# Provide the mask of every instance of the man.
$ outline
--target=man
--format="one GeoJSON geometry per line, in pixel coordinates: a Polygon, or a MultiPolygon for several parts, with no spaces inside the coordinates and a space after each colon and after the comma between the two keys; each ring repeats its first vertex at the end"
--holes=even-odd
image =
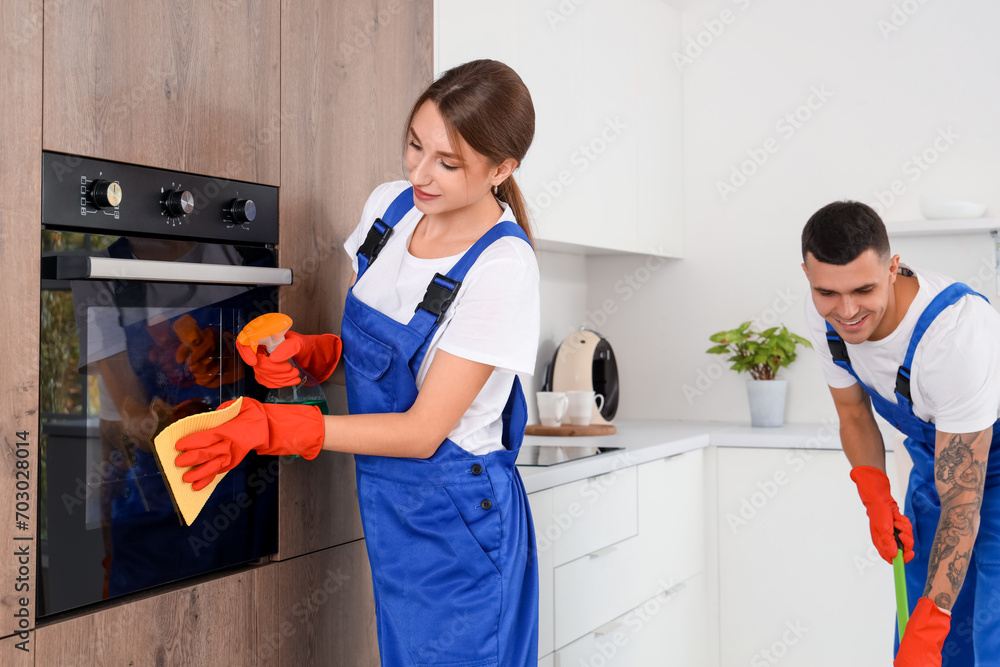
{"type": "Polygon", "coordinates": [[[1000,455],[1000,315],[982,296],[944,276],[907,267],[891,254],[884,225],[872,208],[857,202],[836,202],[821,209],[809,219],[802,233],[803,266],[813,298],[806,303],[806,316],[840,420],[841,444],[853,468],[851,474],[869,516],[872,539],[880,555],[889,563],[903,547],[911,614],[894,663],[895,667],[947,666],[1000,667],[1000,455]],[[882,440],[871,407],[907,436],[906,446],[913,460],[903,516],[891,496],[882,440]]]}

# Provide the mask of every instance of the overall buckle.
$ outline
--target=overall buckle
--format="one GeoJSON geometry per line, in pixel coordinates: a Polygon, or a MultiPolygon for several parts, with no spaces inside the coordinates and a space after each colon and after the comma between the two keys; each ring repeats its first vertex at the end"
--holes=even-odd
{"type": "Polygon", "coordinates": [[[828,331],[826,334],[829,348],[834,361],[850,364],[850,361],[846,345],[842,338],[835,331],[828,331]]]}
{"type": "Polygon", "coordinates": [[[454,300],[462,284],[462,281],[455,281],[437,272],[428,286],[423,299],[413,312],[422,309],[436,316],[436,323],[440,323],[448,309],[454,300]]]}
{"type": "Polygon", "coordinates": [[[359,249],[358,253],[365,256],[368,260],[369,264],[375,260],[393,233],[393,228],[385,224],[379,217],[369,231],[365,241],[359,249]]]}
{"type": "Polygon", "coordinates": [[[895,388],[895,392],[904,398],[909,402],[912,402],[910,390],[910,369],[900,365],[897,374],[895,388]]]}

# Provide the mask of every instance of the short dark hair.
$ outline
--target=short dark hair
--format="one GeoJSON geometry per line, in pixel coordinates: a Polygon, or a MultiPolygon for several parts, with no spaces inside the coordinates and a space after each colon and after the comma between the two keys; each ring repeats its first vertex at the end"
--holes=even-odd
{"type": "Polygon", "coordinates": [[[845,265],[857,259],[861,254],[870,249],[883,259],[888,257],[890,250],[886,229],[879,215],[869,205],[854,201],[839,201],[824,206],[809,219],[803,230],[801,239],[803,262],[809,252],[820,262],[837,265],[845,265]]]}

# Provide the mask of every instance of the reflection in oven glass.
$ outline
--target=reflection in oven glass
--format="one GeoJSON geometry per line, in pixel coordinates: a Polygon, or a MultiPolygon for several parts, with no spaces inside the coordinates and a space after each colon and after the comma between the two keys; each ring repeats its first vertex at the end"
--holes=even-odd
{"type": "MultiPolygon", "coordinates": [[[[222,403],[241,395],[261,398],[264,392],[235,352],[235,334],[252,318],[276,308],[275,288],[125,280],[59,280],[43,274],[40,394],[43,440],[40,489],[41,585],[38,608],[42,616],[255,559],[276,551],[276,458],[250,456],[220,483],[194,525],[186,528],[179,519],[152,452],[152,439],[168,425],[186,416],[216,409],[222,403]]],[[[176,240],[102,236],[43,231],[43,254],[66,254],[198,263],[275,265],[272,251],[176,240]]]]}

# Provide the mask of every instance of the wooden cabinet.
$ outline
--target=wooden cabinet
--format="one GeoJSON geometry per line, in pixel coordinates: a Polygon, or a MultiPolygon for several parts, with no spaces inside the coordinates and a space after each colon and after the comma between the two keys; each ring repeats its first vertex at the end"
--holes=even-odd
{"type": "Polygon", "coordinates": [[[280,70],[280,0],[221,0],[214,2],[159,0],[137,3],[126,0],[85,0],[55,4],[44,13],[44,149],[278,186],[281,121],[279,94],[280,70]]]}
{"type": "Polygon", "coordinates": [[[261,643],[277,620],[272,611],[274,582],[268,569],[259,569],[228,576],[38,628],[36,632],[35,667],[89,667],[98,665],[177,666],[212,664],[228,664],[249,667],[278,666],[277,655],[264,659],[261,643]]]}
{"type": "MultiPolygon", "coordinates": [[[[2,100],[0,187],[6,195],[0,207],[0,337],[15,344],[0,346],[0,429],[6,444],[0,476],[0,498],[11,513],[0,529],[5,549],[0,561],[0,580],[11,584],[20,575],[14,537],[32,537],[27,611],[33,628],[38,417],[39,278],[41,198],[41,153],[44,149],[281,186],[281,263],[295,270],[295,286],[283,294],[282,305],[303,332],[337,331],[351,266],[340,245],[357,223],[367,194],[379,183],[402,177],[402,125],[413,99],[432,78],[432,1],[387,0],[348,2],[272,0],[165,1],[86,0],[45,4],[40,0],[6,0],[0,4],[0,77],[6,93],[2,100]],[[28,529],[16,528],[17,493],[29,494],[28,529]],[[17,487],[16,468],[22,459],[31,472],[27,489],[17,487]],[[17,456],[22,433],[28,456],[17,456]]],[[[30,634],[32,654],[16,650],[20,596],[10,584],[0,594],[0,664],[86,665],[297,664],[373,664],[377,661],[370,577],[359,523],[352,457],[325,453],[316,462],[292,461],[282,471],[280,562],[145,597],[45,625],[30,634]],[[338,573],[335,584],[327,581],[329,570],[338,573]]],[[[344,395],[331,387],[331,403],[343,412],[344,395]]]]}
{"type": "MultiPolygon", "coordinates": [[[[0,458],[0,505],[6,514],[0,525],[0,582],[4,582],[0,594],[0,638],[24,631],[23,624],[34,625],[35,565],[38,545],[36,529],[38,462],[38,382],[40,211],[42,72],[41,0],[5,0],[0,6],[0,83],[4,92],[0,99],[0,189],[4,193],[0,208],[0,329],[0,420],[0,437],[4,444],[0,458]],[[16,552],[25,548],[31,553],[26,564],[16,552]]],[[[14,665],[24,656],[12,645],[21,638],[0,642],[0,663],[14,665]]]]}
{"type": "MultiPolygon", "coordinates": [[[[294,285],[281,291],[281,310],[293,318],[295,330],[304,333],[339,332],[344,300],[352,269],[342,244],[358,223],[368,194],[380,183],[405,177],[402,166],[403,123],[414,100],[432,79],[431,58],[432,1],[364,0],[359,2],[285,1],[282,6],[281,87],[282,118],[279,263],[294,270],[294,285]]],[[[281,481],[279,558],[292,557],[362,537],[352,456],[325,452],[312,462],[300,461],[283,468],[281,481]]],[[[330,383],[325,386],[333,413],[347,412],[344,390],[330,383]]]]}
{"type": "Polygon", "coordinates": [[[15,635],[0,639],[0,656],[2,656],[2,664],[6,667],[33,667],[35,663],[34,648],[35,636],[35,631],[30,631],[28,639],[28,644],[24,644],[25,639],[15,635]]]}
{"type": "MultiPolygon", "coordinates": [[[[895,605],[892,568],[879,557],[871,544],[867,516],[849,475],[850,466],[842,451],[718,448],[718,504],[721,665],[772,664],[777,658],[790,665],[827,665],[884,666],[892,662],[895,605]]],[[[894,455],[886,454],[889,479],[896,481],[894,455]]]]}
{"type": "MultiPolygon", "coordinates": [[[[173,666],[208,665],[239,665],[243,667],[278,667],[282,665],[378,665],[378,651],[371,577],[363,540],[279,563],[274,563],[39,628],[34,634],[34,667],[89,667],[97,665],[173,666]]],[[[20,654],[4,640],[2,664],[16,666],[17,662],[7,662],[20,654]]]]}
{"type": "Polygon", "coordinates": [[[492,58],[504,61],[519,73],[532,95],[536,113],[535,139],[517,178],[529,204],[540,248],[600,254],[613,251],[670,256],[682,255],[682,198],[681,73],[673,64],[672,54],[680,49],[681,21],[679,12],[662,0],[627,0],[620,2],[567,2],[543,4],[526,0],[501,3],[437,0],[437,72],[475,58],[492,58]]]}
{"type": "Polygon", "coordinates": [[[707,665],[709,658],[705,576],[705,469],[702,449],[680,455],[618,470],[599,477],[568,484],[530,495],[540,553],[552,553],[555,557],[540,561],[540,660],[551,646],[557,665],[591,664],[654,665],[664,655],[687,656],[691,661],[677,664],[707,665]],[[552,580],[552,601],[550,607],[546,582],[552,580]],[[676,619],[684,620],[679,631],[676,619]],[[619,522],[604,520],[618,516],[619,522]]]}
{"type": "Polygon", "coordinates": [[[278,653],[280,666],[333,665],[378,665],[379,660],[372,579],[364,540],[359,540],[344,545],[274,564],[276,580],[280,583],[277,598],[266,607],[258,607],[259,612],[268,614],[269,618],[261,621],[273,623],[269,646],[278,653]]]}

